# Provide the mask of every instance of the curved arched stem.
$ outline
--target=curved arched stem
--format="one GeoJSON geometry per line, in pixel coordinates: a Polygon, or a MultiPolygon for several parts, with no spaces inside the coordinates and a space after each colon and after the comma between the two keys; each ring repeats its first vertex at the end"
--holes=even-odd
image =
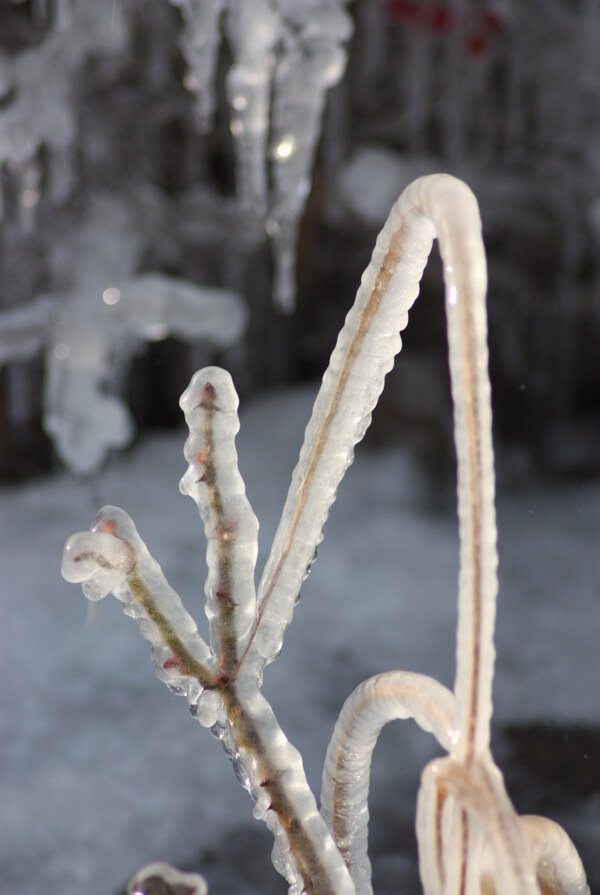
{"type": "Polygon", "coordinates": [[[424,730],[433,732],[441,746],[449,751],[454,737],[454,698],[449,690],[431,678],[418,674],[396,671],[377,675],[358,686],[345,703],[328,747],[323,773],[323,782],[321,796],[321,812],[347,865],[359,895],[371,895],[371,870],[368,854],[368,798],[371,757],[382,727],[391,720],[413,718],[424,730]]]}
{"type": "Polygon", "coordinates": [[[399,333],[407,324],[408,312],[418,294],[420,278],[436,235],[443,261],[458,470],[458,507],[461,551],[456,686],[458,728],[462,734],[453,751],[468,760],[488,747],[494,650],[492,641],[496,588],[496,538],[489,378],[487,373],[486,266],[477,201],[466,184],[448,175],[431,175],[411,183],[394,206],[378,241],[354,303],[341,332],[312,413],[273,546],[258,589],[258,618],[242,660],[259,679],[265,665],[277,655],[302,582],[310,566],[339,483],[352,458],[355,444],[362,438],[401,342],[399,333]]]}
{"type": "Polygon", "coordinates": [[[548,818],[532,815],[524,815],[519,818],[531,853],[542,895],[590,895],[590,890],[581,860],[570,838],[558,824],[548,818]]]}

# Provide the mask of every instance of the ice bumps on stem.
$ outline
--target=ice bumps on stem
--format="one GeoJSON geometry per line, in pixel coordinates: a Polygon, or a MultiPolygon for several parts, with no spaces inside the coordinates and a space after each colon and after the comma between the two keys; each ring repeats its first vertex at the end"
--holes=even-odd
{"type": "Polygon", "coordinates": [[[181,401],[190,431],[184,452],[189,464],[180,487],[196,501],[208,539],[208,577],[205,594],[211,645],[206,644],[123,510],[103,508],[89,532],[73,535],[64,546],[63,573],[70,581],[81,581],[87,597],[96,600],[112,590],[150,642],[159,677],[189,701],[193,714],[221,739],[239,778],[255,799],[254,815],[264,819],[275,835],[274,862],[295,893],[371,893],[367,852],[368,790],[371,753],[384,722],[409,717],[434,734],[450,756],[426,766],[418,800],[417,827],[421,876],[426,895],[455,892],[554,893],[582,894],[588,891],[581,863],[566,834],[548,820],[516,817],[489,751],[496,575],[494,484],[485,312],[486,269],[477,202],[466,185],[444,174],[415,180],[397,201],[380,236],[318,394],[272,548],[256,595],[253,587],[257,527],[238,469],[234,440],[238,429],[237,397],[228,373],[213,367],[197,372],[181,401]],[[321,813],[306,782],[300,756],[285,737],[260,689],[264,667],[276,658],[339,483],[367,426],[396,353],[435,235],[443,258],[457,458],[460,559],[456,681],[453,692],[423,675],[389,671],[361,685],[344,706],[330,745],[324,769],[321,813]]]}

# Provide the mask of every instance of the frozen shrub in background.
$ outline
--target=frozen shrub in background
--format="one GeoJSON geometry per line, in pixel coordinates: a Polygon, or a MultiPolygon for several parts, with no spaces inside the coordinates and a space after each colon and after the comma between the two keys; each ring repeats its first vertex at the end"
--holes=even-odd
{"type": "MultiPolygon", "coordinates": [[[[194,715],[221,740],[239,778],[254,800],[254,816],[265,820],[275,837],[273,864],[288,879],[291,893],[371,893],[371,870],[367,852],[368,795],[371,754],[382,726],[391,719],[409,717],[434,734],[449,756],[428,763],[421,778],[416,823],[421,878],[426,895],[456,892],[586,895],[589,891],[580,859],[566,833],[549,819],[516,816],[490,751],[497,560],[490,388],[487,369],[486,266],[478,207],[472,192],[462,182],[443,174],[415,180],[393,207],[338,341],[317,397],[271,551],[257,591],[254,586],[258,523],[247,500],[233,441],[238,430],[237,398],[230,375],[212,366],[197,373],[180,401],[191,433],[184,450],[189,465],[179,487],[196,501],[208,540],[206,599],[210,643],[204,641],[177,594],[171,589],[127,514],[116,507],[103,507],[89,531],[73,535],[64,546],[63,573],[67,580],[81,582],[86,596],[95,601],[112,591],[149,641],[157,673],[174,692],[186,696],[194,715]],[[452,691],[427,676],[401,671],[381,673],[358,687],[343,707],[326,755],[320,810],[307,784],[300,755],[287,740],[261,690],[264,667],[277,657],[302,584],[310,567],[341,478],[352,460],[354,447],[364,434],[396,353],[434,238],[438,238],[443,265],[458,472],[460,559],[455,686],[452,691]]],[[[131,891],[152,895],[144,872],[131,891]]],[[[177,877],[166,870],[165,891],[176,892],[177,877]]]]}

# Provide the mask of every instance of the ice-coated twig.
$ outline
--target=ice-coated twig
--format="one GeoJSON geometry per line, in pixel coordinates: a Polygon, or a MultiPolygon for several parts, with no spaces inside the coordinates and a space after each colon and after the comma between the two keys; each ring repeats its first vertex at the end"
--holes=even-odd
{"type": "MultiPolygon", "coordinates": [[[[349,867],[358,895],[371,895],[371,871],[367,853],[368,798],[370,757],[382,725],[390,719],[411,717],[434,733],[451,758],[431,764],[422,776],[416,823],[422,881],[426,895],[479,891],[485,879],[485,848],[492,853],[491,880],[495,890],[530,895],[539,891],[535,868],[520,824],[489,751],[497,563],[490,388],[487,370],[486,267],[476,200],[460,182],[441,174],[418,179],[400,198],[384,227],[355,303],[339,339],[315,407],[275,541],[259,591],[259,617],[253,642],[261,646],[260,625],[301,585],[298,535],[308,551],[317,543],[337,486],[383,385],[383,377],[400,345],[399,337],[381,351],[404,326],[434,234],[438,236],[444,269],[449,353],[458,472],[458,507],[460,550],[456,675],[453,695],[429,678],[398,672],[372,680],[358,688],[345,705],[329,746],[323,775],[322,812],[349,867]],[[400,699],[390,701],[386,689],[392,681],[402,688],[400,699]],[[414,267],[404,270],[408,256],[414,267]],[[352,381],[358,369],[364,375],[352,381]]],[[[569,867],[580,884],[578,857],[569,867]]],[[[279,611],[280,632],[286,616],[279,611]]]]}
{"type": "MultiPolygon", "coordinates": [[[[534,863],[519,819],[507,795],[501,774],[489,754],[467,765],[463,762],[450,758],[433,760],[424,770],[423,777],[430,777],[438,806],[451,796],[456,806],[464,810],[481,831],[485,843],[491,851],[494,887],[497,892],[509,892],[513,895],[540,895],[540,890],[536,876],[534,863]]],[[[438,872],[443,881],[449,869],[458,868],[465,873],[465,860],[471,859],[466,849],[461,861],[443,842],[443,848],[437,849],[440,861],[438,872]]],[[[421,829],[417,823],[419,845],[430,837],[431,831],[421,829]]],[[[442,838],[444,832],[442,823],[435,826],[442,829],[442,838]]],[[[451,819],[456,821],[456,811],[451,819]]]]}
{"type": "Polygon", "coordinates": [[[59,271],[68,270],[70,281],[60,291],[42,295],[29,304],[0,312],[0,365],[37,354],[45,345],[44,428],[53,440],[58,456],[76,474],[87,475],[98,469],[110,448],[119,448],[131,442],[136,428],[125,404],[117,395],[105,392],[122,373],[141,344],[173,336],[186,342],[209,341],[219,347],[226,347],[240,338],[248,315],[239,295],[228,290],[199,286],[185,280],[153,272],[136,273],[143,245],[137,205],[130,198],[101,193],[94,195],[78,228],[57,240],[50,257],[51,266],[59,271]]]}
{"type": "Polygon", "coordinates": [[[244,483],[239,472],[234,439],[239,430],[238,397],[229,374],[220,368],[209,367],[196,373],[180,401],[190,432],[184,451],[189,466],[180,483],[181,492],[193,498],[204,521],[207,541],[207,561],[209,572],[205,588],[207,614],[209,618],[211,650],[219,659],[221,674],[229,679],[238,661],[238,650],[243,648],[255,617],[256,599],[254,584],[254,571],[257,553],[258,522],[246,496],[244,483]]]}
{"type": "Polygon", "coordinates": [[[424,675],[406,672],[387,672],[371,678],[358,686],[345,703],[328,747],[323,774],[323,786],[321,794],[321,812],[328,825],[352,875],[358,895],[372,891],[370,885],[371,869],[368,857],[368,794],[372,753],[382,727],[390,721],[412,717],[423,729],[434,734],[442,747],[450,751],[454,732],[454,699],[451,692],[436,681],[424,675]]]}
{"type": "Polygon", "coordinates": [[[168,584],[158,564],[150,554],[127,513],[116,507],[104,507],[99,513],[89,531],[72,535],[65,544],[61,571],[65,580],[81,583],[85,596],[91,600],[99,600],[112,592],[123,605],[124,612],[136,620],[143,637],[151,642],[153,659],[159,677],[177,692],[185,693],[191,703],[197,702],[202,690],[214,682],[214,663],[208,646],[198,634],[196,623],[186,611],[178,595],[168,584]]]}
{"type": "Polygon", "coordinates": [[[195,499],[207,532],[209,573],[206,591],[212,650],[199,636],[195,624],[144,545],[127,513],[114,507],[103,508],[88,532],[74,534],[64,545],[62,573],[67,580],[81,583],[86,596],[96,601],[112,591],[152,645],[151,653],[158,675],[173,691],[186,696],[195,717],[219,736],[239,779],[252,795],[255,815],[264,820],[275,836],[273,863],[289,882],[293,895],[306,891],[318,895],[354,895],[351,877],[322,817],[305,777],[301,757],[285,736],[252,675],[234,675],[239,646],[243,645],[254,616],[255,600],[253,570],[256,553],[257,522],[249,505],[237,466],[234,438],[238,428],[237,398],[228,373],[210,367],[196,375],[181,401],[191,430],[185,451],[190,466],[182,480],[182,491],[195,499]]]}

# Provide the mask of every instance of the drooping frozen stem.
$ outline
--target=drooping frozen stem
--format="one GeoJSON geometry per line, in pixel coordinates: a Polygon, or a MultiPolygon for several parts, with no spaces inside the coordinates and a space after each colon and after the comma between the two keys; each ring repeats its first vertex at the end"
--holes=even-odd
{"type": "Polygon", "coordinates": [[[524,815],[519,818],[533,859],[535,870],[543,892],[552,895],[589,895],[590,890],[581,860],[570,838],[558,824],[548,818],[531,815],[524,815]]]}
{"type": "Polygon", "coordinates": [[[423,675],[406,672],[388,672],[376,676],[359,685],[344,705],[328,747],[323,773],[323,785],[321,795],[321,812],[350,871],[358,895],[371,894],[371,867],[368,856],[368,800],[371,758],[381,729],[389,721],[411,717],[424,729],[433,733],[443,749],[450,750],[454,736],[454,699],[452,693],[436,681],[423,675]]]}

